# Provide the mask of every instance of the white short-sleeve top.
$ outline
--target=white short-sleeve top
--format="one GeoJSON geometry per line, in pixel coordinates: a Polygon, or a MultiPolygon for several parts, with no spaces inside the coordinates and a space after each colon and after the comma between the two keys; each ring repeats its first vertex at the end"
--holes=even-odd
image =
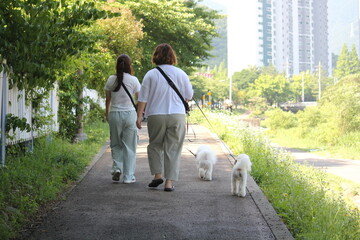
{"type": "MultiPolygon", "coordinates": [[[[111,75],[108,79],[105,86],[105,90],[107,91],[111,91],[111,106],[110,111],[122,111],[135,110],[135,109],[128,95],[122,86],[121,87],[117,92],[113,92],[113,91],[116,87],[117,83],[116,82],[117,76],[115,75],[111,75]]],[[[124,85],[125,85],[129,92],[132,96],[140,91],[141,86],[138,79],[130,74],[126,73],[124,73],[123,80],[124,85]]]]}
{"type": "MultiPolygon", "coordinates": [[[[148,71],[144,77],[139,95],[138,101],[147,103],[145,111],[145,117],[153,115],[181,114],[185,114],[185,109],[183,104],[180,98],[176,93],[170,86],[167,81],[159,71],[155,68],[148,71]]],[[[181,69],[171,65],[164,64],[159,66],[165,73],[174,83],[185,100],[190,100],[193,95],[193,91],[192,86],[188,77],[186,73],[181,69]]]]}

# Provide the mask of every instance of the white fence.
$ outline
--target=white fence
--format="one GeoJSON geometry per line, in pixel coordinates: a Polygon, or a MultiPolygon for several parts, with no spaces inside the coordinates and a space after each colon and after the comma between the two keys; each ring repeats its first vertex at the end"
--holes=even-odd
{"type": "MultiPolygon", "coordinates": [[[[32,111],[33,113],[31,104],[26,104],[25,97],[25,90],[19,90],[16,86],[12,89],[8,89],[9,87],[8,80],[6,84],[6,89],[3,89],[2,87],[4,79],[4,73],[0,73],[0,102],[2,98],[2,94],[6,94],[7,103],[5,105],[5,114],[12,114],[20,118],[26,118],[27,122],[31,127],[32,111]]],[[[42,131],[47,132],[54,131],[58,131],[59,127],[58,122],[58,112],[59,100],[57,96],[57,85],[50,93],[48,98],[42,100],[42,104],[41,109],[44,115],[52,115],[53,124],[49,126],[43,126],[42,131]],[[45,110],[44,106],[49,106],[51,110],[45,110]]],[[[11,129],[8,135],[13,136],[6,140],[6,144],[13,144],[22,141],[26,141],[38,136],[38,131],[31,132],[21,131],[17,128],[14,133],[11,129]]],[[[1,112],[2,115],[0,121],[5,118],[1,112]]],[[[4,131],[2,130],[0,124],[0,131],[4,131]]]]}

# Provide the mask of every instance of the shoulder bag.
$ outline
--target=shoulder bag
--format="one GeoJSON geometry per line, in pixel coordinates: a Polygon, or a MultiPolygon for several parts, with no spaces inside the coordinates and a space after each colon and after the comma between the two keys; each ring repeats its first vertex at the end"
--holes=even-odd
{"type": "Polygon", "coordinates": [[[189,114],[190,109],[187,101],[185,101],[185,100],[179,91],[176,87],[174,83],[164,72],[160,67],[156,67],[156,69],[160,71],[160,72],[164,77],[167,81],[168,83],[174,90],[180,98],[184,105],[186,113],[186,114],[190,115],[189,114]]]}
{"type": "Polygon", "coordinates": [[[129,97],[135,109],[136,111],[137,109],[137,107],[134,102],[133,98],[126,87],[124,83],[122,81],[122,85],[124,89],[129,97]]]}

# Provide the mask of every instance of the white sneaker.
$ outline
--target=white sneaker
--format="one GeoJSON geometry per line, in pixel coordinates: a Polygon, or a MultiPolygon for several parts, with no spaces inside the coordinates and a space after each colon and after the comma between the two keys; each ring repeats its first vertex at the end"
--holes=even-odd
{"type": "Polygon", "coordinates": [[[127,179],[126,179],[122,182],[126,184],[135,183],[136,182],[135,178],[133,178],[129,180],[127,179]]]}

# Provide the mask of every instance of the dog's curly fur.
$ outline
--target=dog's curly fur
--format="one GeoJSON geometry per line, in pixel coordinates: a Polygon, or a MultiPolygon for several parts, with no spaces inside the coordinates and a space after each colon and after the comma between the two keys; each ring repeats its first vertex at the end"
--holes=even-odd
{"type": "Polygon", "coordinates": [[[196,160],[196,162],[199,174],[199,177],[204,180],[211,181],[212,179],[213,168],[217,160],[216,154],[215,153],[210,147],[203,145],[198,148],[195,156],[196,160]]]}
{"type": "Polygon", "coordinates": [[[245,197],[246,195],[246,189],[248,172],[252,171],[251,170],[251,166],[252,164],[248,155],[244,154],[239,154],[236,159],[237,161],[233,168],[231,178],[231,193],[240,197],[245,197]]]}

